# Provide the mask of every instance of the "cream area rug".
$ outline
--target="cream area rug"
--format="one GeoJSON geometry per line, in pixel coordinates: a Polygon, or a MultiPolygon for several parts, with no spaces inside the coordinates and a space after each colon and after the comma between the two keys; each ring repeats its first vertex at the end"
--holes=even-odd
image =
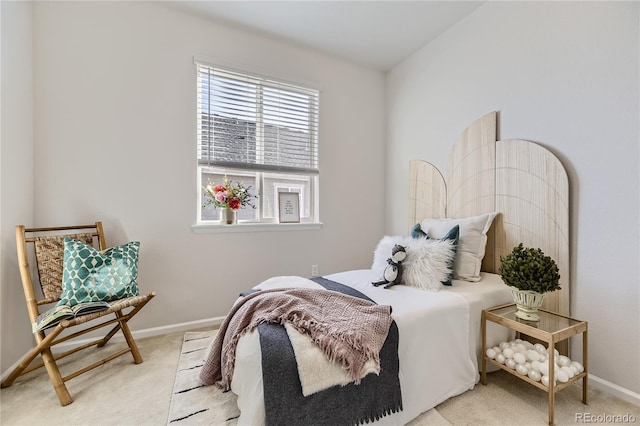
{"type": "MultiPolygon", "coordinates": [[[[185,334],[177,369],[174,387],[167,422],[168,426],[199,425],[226,425],[235,426],[240,413],[236,404],[236,395],[231,392],[222,392],[214,386],[204,386],[199,383],[198,377],[204,361],[209,346],[216,334],[217,330],[189,332],[185,334]]],[[[426,412],[408,424],[412,426],[450,426],[449,422],[440,415],[437,410],[433,409],[426,412]]]]}
{"type": "Polygon", "coordinates": [[[216,334],[217,330],[193,332],[185,333],[184,339],[177,368],[175,383],[171,400],[167,425],[171,426],[194,425],[236,425],[240,413],[236,403],[236,396],[231,392],[223,392],[214,386],[205,386],[200,384],[198,378],[209,346],[216,334]]]}

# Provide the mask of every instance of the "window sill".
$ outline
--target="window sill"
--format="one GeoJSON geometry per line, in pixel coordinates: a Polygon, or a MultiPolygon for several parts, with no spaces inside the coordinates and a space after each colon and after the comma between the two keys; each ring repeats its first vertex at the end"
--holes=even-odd
{"type": "Polygon", "coordinates": [[[318,230],[322,228],[323,224],[322,222],[316,222],[312,223],[288,223],[284,224],[280,223],[241,223],[234,225],[206,224],[196,224],[191,226],[194,233],[202,234],[209,233],[231,233],[254,232],[270,232],[293,231],[318,230]]]}

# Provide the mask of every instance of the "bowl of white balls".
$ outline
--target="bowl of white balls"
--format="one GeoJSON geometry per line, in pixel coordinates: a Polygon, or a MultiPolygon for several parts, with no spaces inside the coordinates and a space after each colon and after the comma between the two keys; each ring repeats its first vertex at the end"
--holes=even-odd
{"type": "MultiPolygon", "coordinates": [[[[533,344],[530,342],[520,339],[516,339],[508,342],[502,342],[495,346],[486,350],[486,356],[490,358],[523,376],[528,376],[532,381],[540,382],[547,387],[549,386],[549,350],[543,345],[539,343],[533,344]]],[[[578,374],[584,372],[584,367],[577,361],[572,361],[569,357],[562,355],[554,348],[554,387],[558,382],[565,383],[578,374]]]]}

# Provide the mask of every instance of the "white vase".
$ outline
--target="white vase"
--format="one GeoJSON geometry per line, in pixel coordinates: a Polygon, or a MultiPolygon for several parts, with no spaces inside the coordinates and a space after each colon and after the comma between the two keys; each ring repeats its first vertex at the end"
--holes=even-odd
{"type": "Polygon", "coordinates": [[[236,211],[230,208],[221,208],[220,213],[220,223],[224,225],[231,225],[236,224],[236,211]]]}
{"type": "Polygon", "coordinates": [[[544,294],[529,290],[520,290],[515,287],[510,287],[512,292],[513,299],[517,307],[516,316],[527,321],[539,321],[540,319],[537,313],[543,302],[544,294]]]}

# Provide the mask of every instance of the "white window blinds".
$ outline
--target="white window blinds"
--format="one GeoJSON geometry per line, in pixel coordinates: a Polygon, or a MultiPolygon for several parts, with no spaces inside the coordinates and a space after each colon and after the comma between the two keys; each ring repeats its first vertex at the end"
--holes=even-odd
{"type": "Polygon", "coordinates": [[[266,78],[196,63],[197,70],[198,160],[200,165],[237,169],[306,174],[318,174],[318,122],[319,92],[266,78]]]}

